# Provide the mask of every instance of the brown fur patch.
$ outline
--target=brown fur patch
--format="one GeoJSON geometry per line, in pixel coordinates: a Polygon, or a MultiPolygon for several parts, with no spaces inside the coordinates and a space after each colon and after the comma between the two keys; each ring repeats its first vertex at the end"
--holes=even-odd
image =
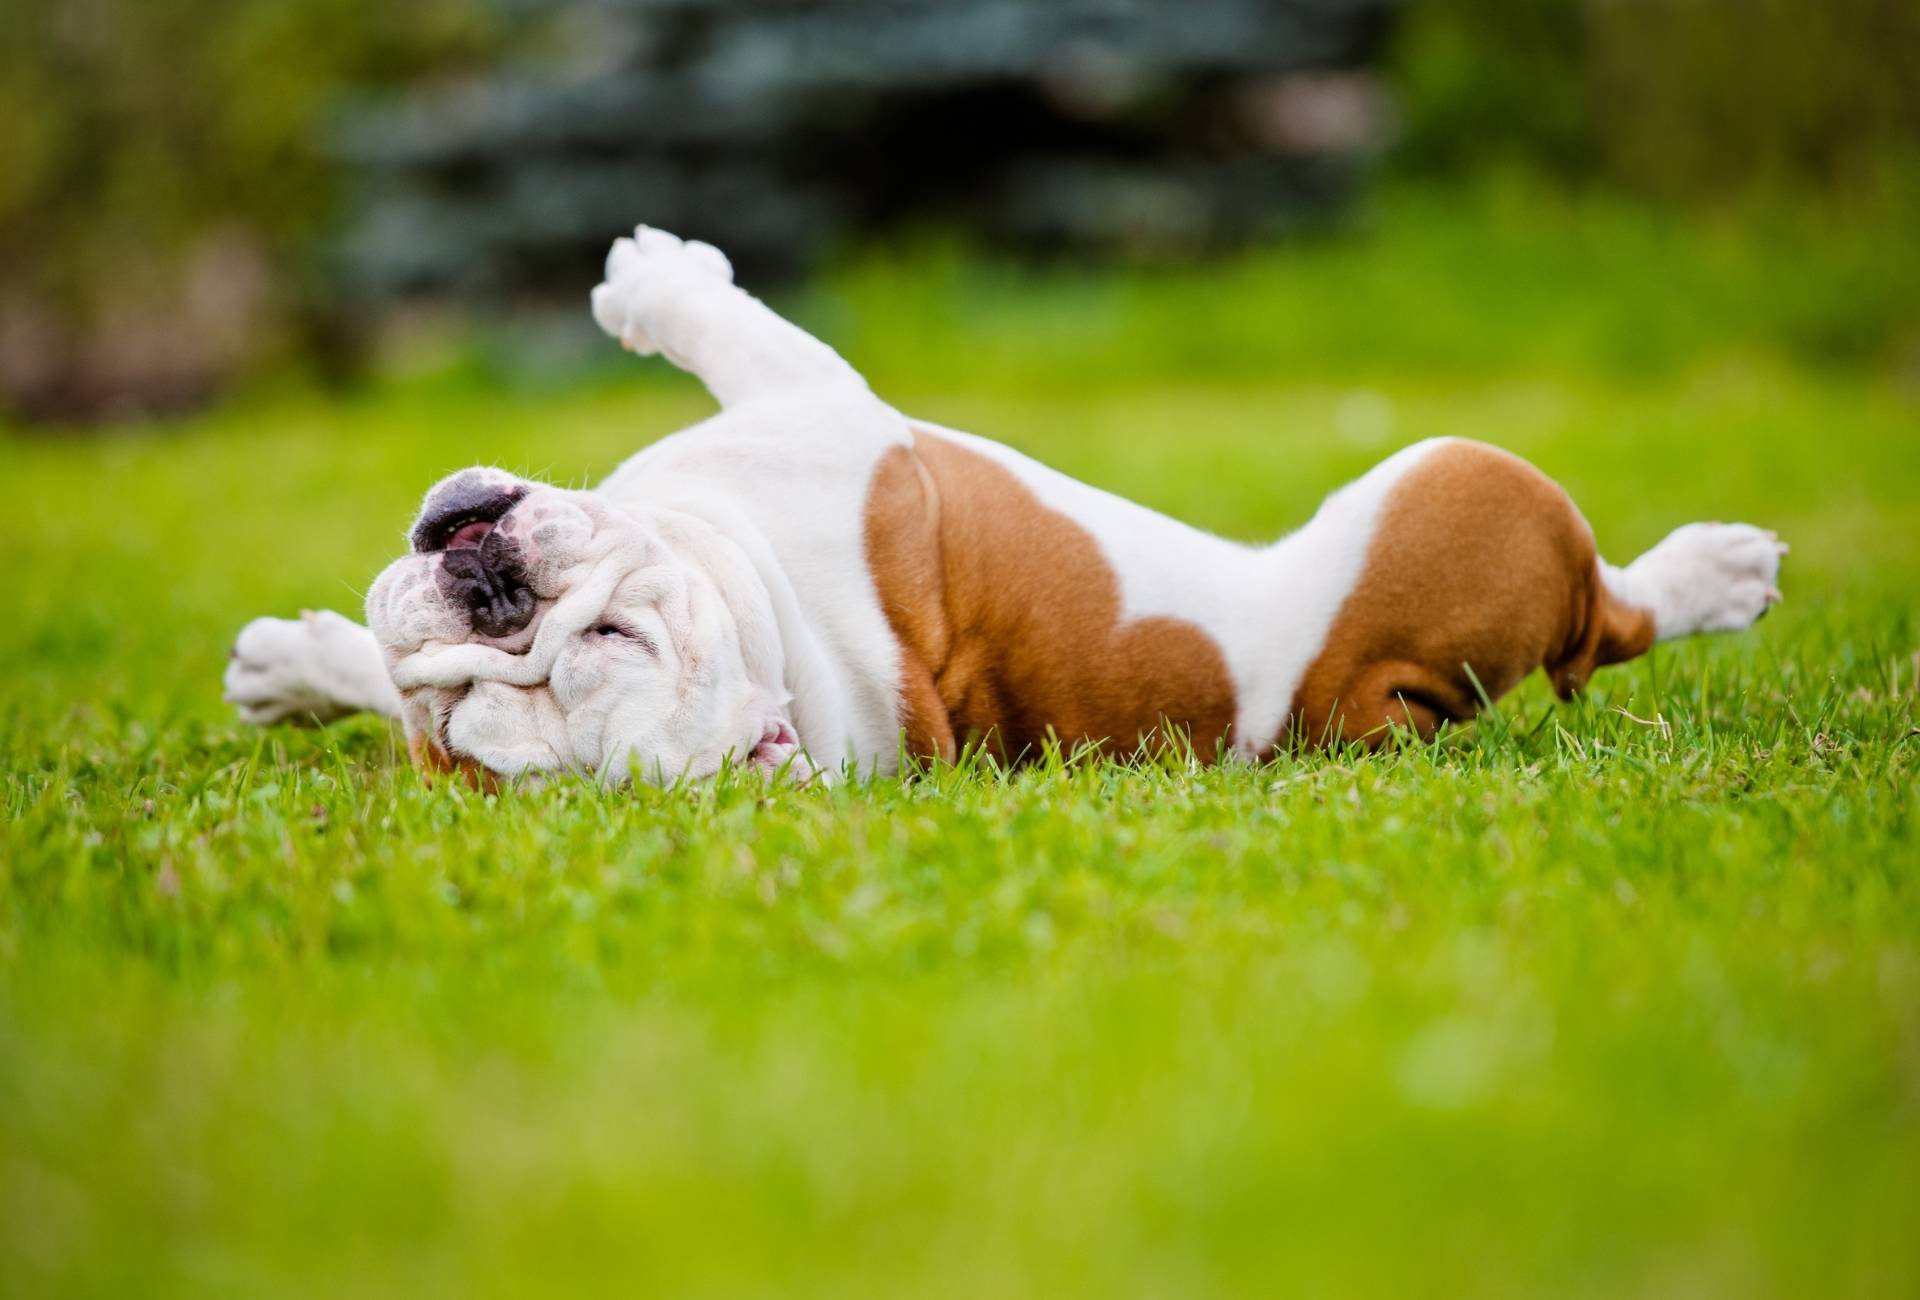
{"type": "Polygon", "coordinates": [[[982,738],[1003,758],[1031,757],[1050,734],[1066,746],[1104,741],[1110,752],[1128,753],[1172,727],[1188,736],[1196,753],[1211,759],[1232,724],[1236,705],[1232,681],[1219,647],[1202,629],[1181,620],[1159,617],[1122,622],[1119,581],[1092,536],[1070,518],[1047,507],[1009,470],[947,438],[916,430],[912,449],[897,448],[883,457],[870,486],[864,521],[868,560],[882,606],[902,649],[901,714],[909,754],[951,758],[960,743],[982,738]]]}
{"type": "Polygon", "coordinates": [[[1468,719],[1480,708],[1480,688],[1493,700],[1543,665],[1562,699],[1581,689],[1596,668],[1644,654],[1655,634],[1650,613],[1617,601],[1601,581],[1592,531],[1562,488],[1524,460],[1490,446],[1462,441],[1435,449],[1394,485],[1383,505],[1360,579],[1340,609],[1321,653],[1310,666],[1293,700],[1294,739],[1303,744],[1359,739],[1378,744],[1392,722],[1429,738],[1442,721],[1468,719]]]}
{"type": "Polygon", "coordinates": [[[482,794],[494,794],[499,792],[499,778],[489,769],[474,759],[466,758],[455,759],[436,739],[423,735],[415,734],[408,737],[409,754],[414,766],[430,776],[454,775],[482,794]]]}

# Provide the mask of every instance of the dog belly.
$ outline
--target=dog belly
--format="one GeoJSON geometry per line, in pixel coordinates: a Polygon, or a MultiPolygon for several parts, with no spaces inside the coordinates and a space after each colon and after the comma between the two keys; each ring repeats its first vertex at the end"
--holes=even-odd
{"type": "MultiPolygon", "coordinates": [[[[975,441],[917,428],[911,446],[890,451],[875,471],[865,511],[866,549],[882,608],[900,646],[901,724],[910,753],[948,758],[974,740],[1010,761],[1035,754],[1051,740],[1068,749],[1093,743],[1120,754],[1158,743],[1185,745],[1211,759],[1227,739],[1237,713],[1234,677],[1218,640],[1198,621],[1166,614],[1134,614],[1122,572],[1093,530],[1043,500],[1020,474],[975,441]]],[[[1164,527],[1182,547],[1192,530],[1120,502],[1164,527]]],[[[1196,567],[1195,589],[1225,575],[1196,567]]]]}
{"type": "Polygon", "coordinates": [[[1640,654],[1652,633],[1646,613],[1615,600],[1601,581],[1590,529],[1559,486],[1519,458],[1480,444],[1447,439],[1408,447],[1334,495],[1302,530],[1265,549],[1241,548],[1065,480],[979,440],[917,427],[911,447],[892,450],[877,466],[866,506],[867,554],[883,611],[899,645],[899,720],[910,752],[947,757],[973,739],[1011,760],[1035,754],[1048,740],[1127,753],[1158,743],[1190,744],[1197,757],[1268,755],[1281,743],[1378,742],[1397,724],[1429,737],[1442,721],[1466,718],[1543,664],[1563,695],[1582,686],[1595,667],[1640,654]]]}

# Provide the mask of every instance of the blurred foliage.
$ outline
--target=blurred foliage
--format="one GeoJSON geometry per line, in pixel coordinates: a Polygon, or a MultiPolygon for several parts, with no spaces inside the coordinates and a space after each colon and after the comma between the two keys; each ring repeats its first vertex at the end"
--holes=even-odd
{"type": "MultiPolygon", "coordinates": [[[[492,66],[530,6],[456,0],[10,0],[0,45],[0,331],[0,405],[29,418],[85,418],[198,404],[233,379],[279,362],[343,360],[364,332],[339,314],[339,291],[318,253],[337,224],[350,175],[325,142],[344,97],[492,66]]],[[[1920,5],[1900,0],[1413,0],[1402,15],[1386,68],[1400,107],[1391,174],[1453,185],[1514,169],[1562,185],[1622,189],[1659,203],[1730,208],[1739,216],[1784,202],[1814,211],[1875,209],[1868,224],[1881,232],[1920,195],[1920,5]]],[[[1883,352],[1896,340],[1882,311],[1821,327],[1848,354],[1883,352]]],[[[877,177],[899,160],[881,149],[871,161],[877,177]]]]}
{"type": "Polygon", "coordinates": [[[545,0],[529,10],[499,60],[449,94],[438,86],[371,96],[342,122],[336,141],[362,196],[341,236],[340,275],[375,306],[422,298],[492,315],[515,303],[556,299],[601,263],[609,234],[644,220],[714,241],[754,283],[812,268],[823,255],[919,224],[960,231],[986,247],[1107,259],[1188,259],[1324,223],[1349,209],[1389,118],[1375,67],[1399,0],[1204,0],[1172,7],[1155,0],[990,0],[951,5],[880,0],[692,0],[545,0]]]}
{"type": "Polygon", "coordinates": [[[1765,190],[1815,189],[1876,198],[1891,174],[1912,173],[1920,146],[1920,7],[1909,0],[1475,0],[1432,0],[1410,5],[1390,63],[1404,119],[1397,163],[1413,174],[1453,176],[1495,165],[1523,164],[1569,181],[1616,183],[1670,200],[1720,199],[1765,190]]]}
{"type": "Polygon", "coordinates": [[[124,399],[140,405],[188,403],[234,366],[298,339],[305,257],[333,214],[341,180],[321,147],[321,123],[343,86],[407,81],[470,59],[488,44],[488,10],[459,0],[9,0],[0,52],[0,277],[0,389],[18,405],[83,412],[124,399]]]}
{"type": "Polygon", "coordinates": [[[343,81],[398,80],[421,74],[439,57],[474,45],[479,12],[463,0],[435,0],[398,6],[375,0],[16,0],[9,5],[11,37],[0,49],[0,150],[11,162],[0,174],[0,218],[9,244],[49,234],[56,221],[69,232],[65,244],[42,245],[35,274],[75,274],[73,244],[83,239],[97,251],[123,238],[181,247],[213,221],[236,217],[257,223],[264,233],[306,234],[325,213],[330,190],[327,165],[314,149],[315,123],[343,81]]]}
{"type": "Polygon", "coordinates": [[[833,270],[793,312],[839,348],[883,392],[915,386],[1093,392],[1145,378],[1227,387],[1274,381],[1371,384],[1388,375],[1450,380],[1517,371],[1650,382],[1735,358],[1762,357],[1832,368],[1896,367],[1920,375],[1920,204],[1852,211],[1843,218],[1801,201],[1747,202],[1735,213],[1700,213],[1679,221],[1648,204],[1614,194],[1577,195],[1525,175],[1456,183],[1384,181],[1358,219],[1364,237],[1341,234],[1252,250],[1208,267],[1138,267],[1095,274],[1070,265],[1039,269],[948,245],[871,251],[833,270]]]}

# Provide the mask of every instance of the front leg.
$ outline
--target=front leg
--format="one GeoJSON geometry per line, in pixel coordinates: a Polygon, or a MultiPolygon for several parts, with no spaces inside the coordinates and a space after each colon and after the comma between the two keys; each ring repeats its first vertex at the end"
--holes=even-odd
{"type": "Polygon", "coordinates": [[[257,618],[244,627],[236,639],[224,678],[225,698],[237,707],[243,720],[260,726],[284,721],[322,723],[367,710],[398,719],[402,704],[372,631],[333,611],[304,611],[299,619],[257,618]]]}
{"type": "Polygon", "coordinates": [[[657,352],[703,381],[724,408],[767,394],[831,384],[864,385],[864,380],[832,349],[733,284],[731,266],[720,250],[699,241],[684,241],[664,231],[640,225],[632,238],[617,239],[608,255],[604,282],[591,293],[595,322],[629,349],[644,356],[657,352]]]}

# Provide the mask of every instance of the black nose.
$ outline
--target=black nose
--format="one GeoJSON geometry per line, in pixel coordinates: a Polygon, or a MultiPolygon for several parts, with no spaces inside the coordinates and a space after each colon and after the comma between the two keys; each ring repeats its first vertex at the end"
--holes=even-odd
{"type": "Polygon", "coordinates": [[[447,599],[468,609],[473,629],[482,635],[495,638],[508,636],[525,628],[535,615],[536,599],[526,581],[517,555],[501,534],[489,534],[482,546],[445,552],[437,582],[447,599]]]}

